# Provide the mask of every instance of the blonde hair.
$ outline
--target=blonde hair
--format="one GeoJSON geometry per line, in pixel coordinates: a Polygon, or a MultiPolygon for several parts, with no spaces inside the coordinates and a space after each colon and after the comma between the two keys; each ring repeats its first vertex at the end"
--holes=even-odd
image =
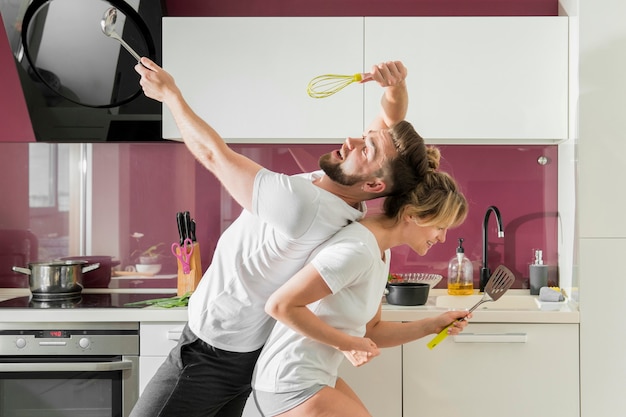
{"type": "Polygon", "coordinates": [[[447,228],[455,227],[461,224],[467,216],[468,210],[468,204],[466,198],[461,192],[456,182],[448,173],[438,171],[441,155],[437,148],[429,146],[427,152],[428,169],[426,173],[412,190],[403,194],[387,196],[383,204],[384,215],[399,221],[402,216],[406,214],[418,218],[422,226],[436,225],[447,228]]]}

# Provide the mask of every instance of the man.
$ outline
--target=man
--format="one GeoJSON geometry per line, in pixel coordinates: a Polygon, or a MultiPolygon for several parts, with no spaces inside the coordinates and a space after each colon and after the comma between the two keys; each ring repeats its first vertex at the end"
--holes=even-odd
{"type": "Polygon", "coordinates": [[[363,137],[346,139],[340,149],[322,156],[319,163],[324,171],[294,176],[274,173],[229,148],[217,132],[189,108],[172,76],[146,57],[134,68],[141,76],[140,83],[146,95],[167,105],[189,150],[202,165],[212,172],[243,209],[242,214],[220,237],[211,264],[189,302],[189,321],[178,344],[150,382],[132,413],[131,417],[202,416],[240,416],[251,389],[250,384],[255,362],[275,322],[264,311],[265,301],[274,291],[304,266],[312,250],[346,225],[361,218],[364,210],[363,201],[405,191],[415,185],[428,168],[424,142],[409,123],[404,121],[408,104],[405,80],[407,71],[401,62],[385,62],[371,68],[374,80],[385,89],[381,103],[382,111],[363,137]]]}

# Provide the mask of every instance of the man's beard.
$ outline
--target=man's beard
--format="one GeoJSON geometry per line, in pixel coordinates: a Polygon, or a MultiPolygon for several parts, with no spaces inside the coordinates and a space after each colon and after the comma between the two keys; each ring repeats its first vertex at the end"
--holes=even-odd
{"type": "Polygon", "coordinates": [[[354,185],[363,180],[363,179],[357,176],[348,175],[344,173],[342,169],[341,164],[335,164],[331,162],[331,154],[325,154],[320,157],[319,162],[320,167],[330,179],[339,184],[346,186],[350,186],[354,185]]]}

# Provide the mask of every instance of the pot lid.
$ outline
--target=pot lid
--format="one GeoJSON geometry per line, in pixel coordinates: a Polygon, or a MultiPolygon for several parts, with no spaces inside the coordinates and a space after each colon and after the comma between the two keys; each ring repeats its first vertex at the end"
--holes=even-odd
{"type": "Polygon", "coordinates": [[[63,266],[84,265],[88,263],[88,262],[84,260],[59,260],[57,261],[51,261],[33,262],[29,263],[29,267],[36,266],[63,266]]]}

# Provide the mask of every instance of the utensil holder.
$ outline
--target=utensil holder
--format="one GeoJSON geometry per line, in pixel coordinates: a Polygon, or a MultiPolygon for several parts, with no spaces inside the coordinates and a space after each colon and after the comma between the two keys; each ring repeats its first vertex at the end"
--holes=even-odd
{"type": "MultiPolygon", "coordinates": [[[[190,261],[190,272],[186,274],[179,258],[177,261],[177,269],[178,273],[177,282],[177,295],[181,296],[194,291],[197,287],[202,277],[201,257],[199,243],[193,242],[194,246],[190,261]]],[[[176,249],[178,254],[180,249],[176,249]]]]}

